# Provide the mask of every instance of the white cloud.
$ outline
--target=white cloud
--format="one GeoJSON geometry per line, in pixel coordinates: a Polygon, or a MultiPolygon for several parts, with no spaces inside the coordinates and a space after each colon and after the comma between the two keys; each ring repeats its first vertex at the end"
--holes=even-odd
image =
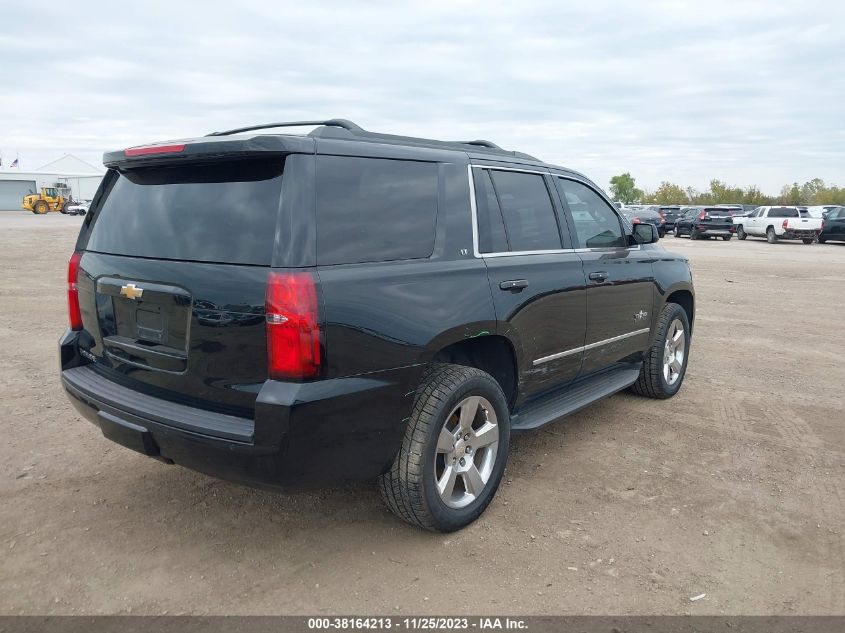
{"type": "Polygon", "coordinates": [[[43,47],[21,34],[55,15],[51,1],[6,6],[0,32],[0,148],[6,157],[18,150],[25,167],[36,167],[67,151],[98,162],[104,150],[264,121],[342,116],[375,130],[452,139],[484,138],[584,172],[604,186],[612,174],[630,170],[641,186],[654,187],[663,179],[704,188],[713,176],[737,185],[756,184],[774,194],[785,182],[819,177],[845,186],[845,136],[842,131],[845,59],[833,25],[845,19],[845,5],[839,2],[746,2],[740,1],[623,3],[600,0],[574,5],[554,2],[288,3],[252,0],[238,3],[160,2],[104,4],[81,0],[61,16],[61,27],[43,47]]]}

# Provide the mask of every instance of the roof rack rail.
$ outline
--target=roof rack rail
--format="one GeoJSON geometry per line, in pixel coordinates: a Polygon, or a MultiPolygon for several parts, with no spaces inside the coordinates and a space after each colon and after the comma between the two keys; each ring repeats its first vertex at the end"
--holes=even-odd
{"type": "Polygon", "coordinates": [[[502,150],[502,148],[494,143],[486,140],[480,139],[469,141],[461,141],[460,144],[470,145],[484,147],[494,149],[502,150]]]}
{"type": "Polygon", "coordinates": [[[501,153],[534,161],[539,160],[522,152],[506,150],[492,142],[481,139],[466,141],[440,141],[429,139],[400,136],[368,131],[355,123],[346,119],[333,119],[269,123],[242,127],[229,130],[210,133],[206,136],[224,136],[259,130],[283,127],[316,126],[308,135],[314,137],[341,138],[351,138],[364,141],[399,144],[410,144],[425,147],[460,149],[467,150],[471,147],[476,147],[491,153],[501,153]]]}
{"type": "Polygon", "coordinates": [[[364,132],[363,128],[348,120],[344,119],[332,119],[328,120],[322,120],[283,122],[255,125],[211,133],[206,136],[223,136],[236,134],[249,131],[281,127],[316,126],[340,127],[352,131],[364,132]]]}

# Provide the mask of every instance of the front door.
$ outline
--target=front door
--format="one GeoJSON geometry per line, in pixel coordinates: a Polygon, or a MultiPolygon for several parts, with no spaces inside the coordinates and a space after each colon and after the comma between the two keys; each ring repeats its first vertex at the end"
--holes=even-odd
{"type": "Polygon", "coordinates": [[[616,363],[631,360],[639,361],[650,340],[651,325],[654,320],[655,284],[652,266],[654,259],[653,251],[643,250],[638,246],[629,246],[627,233],[615,208],[587,183],[563,177],[555,177],[555,182],[573,228],[573,237],[583,263],[587,286],[587,310],[586,333],[581,376],[600,370],[616,363]]]}
{"type": "Polygon", "coordinates": [[[527,397],[573,380],[580,371],[585,334],[586,298],[582,261],[572,248],[558,204],[552,194],[554,186],[547,172],[507,169],[475,165],[472,169],[476,198],[476,217],[478,229],[478,249],[486,264],[500,331],[518,346],[519,379],[523,395],[527,397]]]}

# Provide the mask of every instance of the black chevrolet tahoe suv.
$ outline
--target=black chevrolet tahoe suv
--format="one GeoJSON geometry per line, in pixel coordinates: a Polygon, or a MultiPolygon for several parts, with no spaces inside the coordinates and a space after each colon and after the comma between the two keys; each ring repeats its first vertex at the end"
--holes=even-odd
{"type": "Polygon", "coordinates": [[[263,125],[104,154],[108,171],[85,218],[68,271],[69,328],[60,341],[61,380],[75,407],[111,440],[152,457],[236,482],[289,489],[376,478],[389,508],[403,520],[430,530],[451,531],[467,525],[482,513],[499,487],[513,433],[539,428],[623,388],[651,398],[670,398],[682,385],[689,354],[695,305],[689,261],[658,246],[653,226],[625,224],[606,195],[583,175],[483,141],[445,142],[367,132],[347,120],[263,125]],[[308,134],[271,134],[264,130],[304,124],[317,126],[308,134]]]}

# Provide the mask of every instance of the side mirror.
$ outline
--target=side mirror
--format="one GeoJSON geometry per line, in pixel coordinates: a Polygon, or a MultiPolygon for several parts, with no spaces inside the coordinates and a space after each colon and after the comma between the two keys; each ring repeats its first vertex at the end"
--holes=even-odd
{"type": "Polygon", "coordinates": [[[649,244],[657,242],[659,238],[658,232],[654,226],[650,224],[638,224],[633,224],[633,231],[631,237],[634,244],[649,244]]]}

